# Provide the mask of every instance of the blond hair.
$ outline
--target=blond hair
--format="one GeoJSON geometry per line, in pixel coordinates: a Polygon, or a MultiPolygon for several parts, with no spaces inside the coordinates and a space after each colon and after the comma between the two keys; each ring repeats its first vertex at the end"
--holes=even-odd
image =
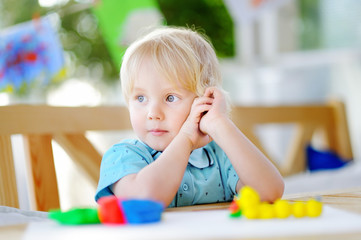
{"type": "Polygon", "coordinates": [[[175,87],[179,84],[183,87],[199,96],[203,95],[207,87],[215,86],[221,88],[222,82],[219,64],[218,60],[212,45],[207,37],[193,30],[187,28],[173,27],[161,27],[149,33],[131,44],[124,54],[120,74],[122,90],[126,103],[128,103],[139,68],[144,58],[149,57],[153,63],[155,68],[169,80],[175,87]]]}

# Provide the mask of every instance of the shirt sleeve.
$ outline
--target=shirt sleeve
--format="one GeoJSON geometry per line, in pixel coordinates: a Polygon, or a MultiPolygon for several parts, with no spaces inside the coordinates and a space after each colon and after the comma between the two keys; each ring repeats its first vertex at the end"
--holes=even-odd
{"type": "Polygon", "coordinates": [[[104,155],[101,163],[100,172],[100,176],[96,192],[95,199],[96,201],[100,198],[104,196],[112,195],[113,193],[111,189],[112,185],[125,176],[139,172],[143,168],[148,164],[144,156],[138,151],[134,147],[124,143],[119,144],[115,145],[107,151],[104,155]]]}
{"type": "Polygon", "coordinates": [[[236,189],[239,178],[239,177],[236,172],[232,165],[231,166],[229,159],[228,161],[230,165],[227,172],[228,174],[227,181],[227,185],[228,185],[230,190],[233,196],[237,194],[237,189],[236,189]]]}

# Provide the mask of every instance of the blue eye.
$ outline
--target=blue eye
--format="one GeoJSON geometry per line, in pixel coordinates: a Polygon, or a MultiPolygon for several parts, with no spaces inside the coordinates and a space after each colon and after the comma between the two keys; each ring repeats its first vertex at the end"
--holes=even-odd
{"type": "Polygon", "coordinates": [[[173,95],[169,95],[168,97],[167,95],[166,101],[169,102],[175,102],[179,100],[179,98],[173,95]]]}
{"type": "Polygon", "coordinates": [[[138,102],[142,102],[145,101],[145,97],[141,95],[139,96],[137,96],[137,100],[138,102]]]}

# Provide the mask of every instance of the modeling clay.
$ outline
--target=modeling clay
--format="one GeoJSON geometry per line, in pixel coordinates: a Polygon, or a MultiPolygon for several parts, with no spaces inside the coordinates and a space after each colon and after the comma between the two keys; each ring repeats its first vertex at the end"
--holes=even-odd
{"type": "Polygon", "coordinates": [[[297,218],[301,218],[306,216],[306,205],[305,203],[300,201],[297,201],[293,203],[292,210],[292,214],[297,218]]]}
{"type": "Polygon", "coordinates": [[[322,203],[315,199],[311,199],[306,202],[298,201],[293,203],[289,201],[281,199],[276,200],[273,204],[265,202],[261,202],[259,194],[252,188],[248,186],[245,186],[241,189],[239,194],[235,196],[229,208],[231,218],[232,217],[239,217],[243,215],[248,219],[264,219],[279,218],[284,219],[289,217],[292,215],[297,218],[306,217],[317,217],[321,215],[322,211],[322,203]]]}
{"type": "Polygon", "coordinates": [[[161,204],[157,202],[151,201],[147,201],[134,199],[130,199],[130,200],[120,202],[121,208],[123,211],[126,218],[127,223],[134,224],[139,224],[146,223],[157,222],[161,220],[161,213],[164,209],[163,204],[161,204]]]}
{"type": "Polygon", "coordinates": [[[126,222],[125,219],[123,212],[120,206],[119,205],[120,199],[116,199],[118,198],[112,196],[108,197],[104,197],[99,199],[98,202],[99,206],[98,211],[99,217],[101,222],[107,224],[123,224],[126,222]]]}
{"type": "Polygon", "coordinates": [[[272,204],[263,202],[259,206],[259,218],[264,219],[270,219],[275,217],[275,212],[274,208],[272,204]]]}
{"type": "Polygon", "coordinates": [[[239,202],[241,207],[244,208],[256,206],[260,204],[260,198],[258,193],[252,188],[248,186],[244,186],[241,190],[241,198],[239,198],[238,202],[239,202]]]}
{"type": "Polygon", "coordinates": [[[291,214],[291,206],[289,202],[285,200],[283,200],[279,199],[275,201],[274,205],[276,216],[279,218],[288,218],[291,214]]]}
{"type": "Polygon", "coordinates": [[[58,210],[49,212],[49,218],[57,221],[62,224],[70,225],[89,224],[97,224],[101,223],[106,224],[139,224],[157,222],[161,221],[161,215],[164,209],[164,207],[162,203],[150,200],[130,199],[119,199],[114,196],[107,196],[109,197],[104,197],[98,200],[99,208],[76,208],[63,212],[58,210]]]}
{"type": "Polygon", "coordinates": [[[317,217],[321,215],[322,211],[322,203],[314,199],[309,199],[306,204],[307,216],[312,217],[317,217]]]}
{"type": "Polygon", "coordinates": [[[230,216],[233,217],[240,217],[242,213],[236,202],[237,201],[233,201],[230,206],[229,208],[230,212],[230,216]]]}
{"type": "Polygon", "coordinates": [[[259,206],[250,206],[252,207],[247,207],[242,209],[242,212],[245,217],[249,219],[257,219],[259,216],[259,206]]]}
{"type": "Polygon", "coordinates": [[[53,211],[49,212],[49,218],[56,220],[60,223],[69,225],[90,224],[96,224],[100,223],[100,222],[97,209],[89,208],[75,208],[77,209],[72,209],[66,212],[58,211],[53,211]]]}

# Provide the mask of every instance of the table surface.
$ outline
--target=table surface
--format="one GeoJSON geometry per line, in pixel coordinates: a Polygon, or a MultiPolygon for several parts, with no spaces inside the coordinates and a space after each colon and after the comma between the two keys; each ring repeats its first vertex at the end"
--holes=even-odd
{"type": "MultiPolygon", "coordinates": [[[[282,198],[292,201],[306,200],[312,197],[316,197],[320,199],[324,204],[337,208],[355,213],[361,214],[361,187],[357,188],[345,189],[334,191],[317,192],[294,194],[290,195],[286,195],[282,198]]],[[[22,238],[27,227],[27,224],[20,225],[16,225],[12,226],[0,227],[0,233],[1,239],[7,239],[11,240],[22,239],[22,238]]],[[[197,211],[210,210],[225,209],[229,207],[229,203],[216,204],[209,204],[168,209],[165,211],[197,211]]],[[[359,233],[342,234],[319,236],[304,236],[294,237],[291,239],[339,239],[343,238],[352,239],[361,239],[361,228],[359,233]]],[[[263,238],[261,239],[282,239],[284,238],[263,238]]]]}

